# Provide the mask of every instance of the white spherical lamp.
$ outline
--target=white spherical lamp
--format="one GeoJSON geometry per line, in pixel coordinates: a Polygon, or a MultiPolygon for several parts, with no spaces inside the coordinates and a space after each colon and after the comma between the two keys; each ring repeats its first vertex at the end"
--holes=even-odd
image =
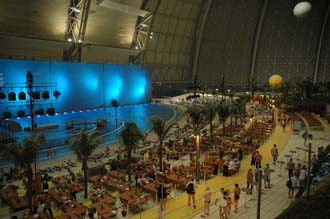
{"type": "Polygon", "coordinates": [[[302,2],[301,2],[297,4],[296,4],[293,10],[293,14],[297,17],[299,18],[307,16],[311,10],[312,7],[310,3],[306,1],[302,2]]]}

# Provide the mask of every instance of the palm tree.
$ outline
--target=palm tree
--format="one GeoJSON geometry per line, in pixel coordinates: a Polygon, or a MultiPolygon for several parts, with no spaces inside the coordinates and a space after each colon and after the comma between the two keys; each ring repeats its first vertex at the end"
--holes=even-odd
{"type": "Polygon", "coordinates": [[[214,137],[213,132],[213,121],[216,115],[217,111],[216,112],[216,107],[214,103],[210,103],[206,104],[206,105],[204,109],[204,111],[206,118],[208,121],[210,125],[210,133],[211,139],[213,142],[214,137]]]}
{"type": "Polygon", "coordinates": [[[199,139],[200,129],[200,124],[202,121],[204,113],[204,109],[201,108],[195,105],[191,105],[193,106],[188,107],[187,111],[186,111],[192,119],[193,124],[194,128],[194,132],[197,136],[196,141],[196,178],[197,182],[199,181],[199,177],[200,165],[199,161],[200,153],[200,148],[198,147],[199,143],[197,139],[198,137],[199,139]]]}
{"type": "Polygon", "coordinates": [[[242,118],[245,118],[246,112],[246,104],[249,100],[249,97],[247,96],[242,96],[244,97],[240,97],[237,102],[237,105],[238,111],[240,115],[240,123],[242,126],[242,118]]]}
{"type": "Polygon", "coordinates": [[[225,123],[228,117],[229,116],[231,115],[230,108],[231,107],[227,104],[220,104],[218,107],[217,111],[220,121],[224,122],[223,123],[223,135],[225,135],[225,123]]]}
{"type": "Polygon", "coordinates": [[[7,151],[4,152],[11,161],[16,165],[24,169],[25,174],[27,177],[27,182],[26,187],[27,192],[28,204],[30,210],[32,213],[32,194],[33,180],[33,176],[32,163],[36,161],[38,150],[39,152],[39,147],[41,143],[44,139],[44,136],[41,134],[37,134],[39,135],[29,137],[25,137],[23,141],[23,144],[18,144],[14,143],[10,144],[6,147],[2,147],[7,151]]]}
{"type": "Polygon", "coordinates": [[[111,102],[111,106],[114,107],[115,111],[115,117],[116,125],[116,129],[118,126],[118,122],[117,113],[117,109],[119,105],[118,101],[116,99],[112,99],[111,102]]]}
{"type": "Polygon", "coordinates": [[[85,129],[82,129],[79,133],[79,135],[77,139],[73,140],[70,144],[75,154],[77,155],[78,161],[82,163],[82,170],[84,174],[84,183],[85,189],[84,198],[87,199],[88,197],[88,166],[87,162],[90,158],[93,152],[98,146],[101,142],[101,139],[98,132],[92,132],[88,133],[85,129]]]}
{"type": "Polygon", "coordinates": [[[231,107],[231,114],[232,112],[231,119],[231,131],[233,127],[232,121],[232,118],[234,115],[235,119],[235,127],[237,127],[237,117],[239,113],[238,103],[236,102],[230,105],[231,107]]]}
{"type": "Polygon", "coordinates": [[[127,159],[128,165],[127,169],[128,179],[130,183],[131,181],[131,163],[132,151],[137,147],[140,140],[144,141],[144,136],[142,132],[140,131],[135,123],[128,123],[127,122],[126,127],[121,133],[121,138],[127,152],[127,159]]]}
{"type": "Polygon", "coordinates": [[[161,173],[163,170],[163,165],[162,161],[163,151],[163,142],[168,135],[170,130],[173,126],[178,125],[175,123],[167,124],[167,123],[164,119],[158,118],[154,118],[152,121],[153,125],[152,127],[152,131],[156,134],[159,140],[159,166],[161,173]]]}
{"type": "Polygon", "coordinates": [[[186,112],[190,117],[192,120],[192,121],[194,128],[194,132],[197,136],[199,133],[199,127],[201,122],[202,122],[204,111],[202,108],[195,105],[192,105],[188,107],[186,112]]]}

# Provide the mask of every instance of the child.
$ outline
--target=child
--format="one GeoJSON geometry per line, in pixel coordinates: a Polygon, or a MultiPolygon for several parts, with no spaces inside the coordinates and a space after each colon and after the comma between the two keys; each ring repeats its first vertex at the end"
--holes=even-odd
{"type": "Polygon", "coordinates": [[[204,207],[203,212],[201,216],[202,217],[210,216],[209,215],[210,209],[211,195],[211,191],[209,187],[207,187],[203,195],[204,203],[204,207]]]}
{"type": "Polygon", "coordinates": [[[232,200],[230,194],[230,190],[229,188],[226,192],[227,196],[227,212],[229,216],[231,212],[231,210],[232,200]]]}

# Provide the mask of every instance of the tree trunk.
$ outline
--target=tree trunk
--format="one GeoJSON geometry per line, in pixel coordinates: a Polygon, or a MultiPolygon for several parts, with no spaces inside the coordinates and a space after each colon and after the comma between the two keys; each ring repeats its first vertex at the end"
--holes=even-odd
{"type": "Polygon", "coordinates": [[[27,194],[28,202],[28,206],[30,210],[30,212],[33,212],[32,205],[32,195],[33,179],[33,174],[31,165],[29,164],[27,168],[27,176],[28,180],[27,185],[27,194]]]}
{"type": "Polygon", "coordinates": [[[237,121],[238,117],[236,113],[235,115],[235,127],[237,127],[237,121]]]}
{"type": "Polygon", "coordinates": [[[159,151],[159,162],[160,172],[164,171],[163,170],[162,155],[163,157],[163,146],[162,148],[163,144],[163,139],[158,139],[160,140],[159,151]]]}
{"type": "Polygon", "coordinates": [[[211,140],[213,143],[214,138],[213,133],[213,127],[212,118],[210,121],[210,132],[211,140]]]}
{"type": "Polygon", "coordinates": [[[230,121],[231,126],[230,124],[231,128],[231,135],[233,132],[233,116],[231,114],[230,118],[231,122],[230,121]]]}
{"type": "Polygon", "coordinates": [[[117,112],[117,107],[115,107],[115,118],[116,122],[115,120],[116,124],[116,129],[118,127],[118,123],[117,112]]]}
{"type": "Polygon", "coordinates": [[[225,136],[225,123],[226,119],[224,119],[223,124],[223,136],[225,136]]]}
{"type": "Polygon", "coordinates": [[[128,165],[127,172],[128,176],[128,180],[130,184],[131,182],[131,156],[132,150],[130,149],[129,148],[127,157],[128,161],[127,159],[128,165]]]}
{"type": "Polygon", "coordinates": [[[87,199],[88,197],[88,170],[87,161],[84,161],[83,164],[84,180],[84,185],[85,189],[84,198],[87,199]]]}

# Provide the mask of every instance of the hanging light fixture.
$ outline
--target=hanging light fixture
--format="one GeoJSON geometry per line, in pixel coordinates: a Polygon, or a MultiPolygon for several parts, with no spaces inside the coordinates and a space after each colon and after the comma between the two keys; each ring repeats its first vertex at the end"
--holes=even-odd
{"type": "Polygon", "coordinates": [[[52,108],[48,108],[46,111],[48,115],[55,115],[55,109],[51,107],[52,108]]]}
{"type": "Polygon", "coordinates": [[[17,116],[20,117],[24,117],[25,115],[25,111],[24,110],[20,110],[17,112],[17,116]]]}
{"type": "Polygon", "coordinates": [[[3,117],[6,118],[11,118],[12,114],[10,111],[6,111],[4,112],[3,113],[3,117]]]}

